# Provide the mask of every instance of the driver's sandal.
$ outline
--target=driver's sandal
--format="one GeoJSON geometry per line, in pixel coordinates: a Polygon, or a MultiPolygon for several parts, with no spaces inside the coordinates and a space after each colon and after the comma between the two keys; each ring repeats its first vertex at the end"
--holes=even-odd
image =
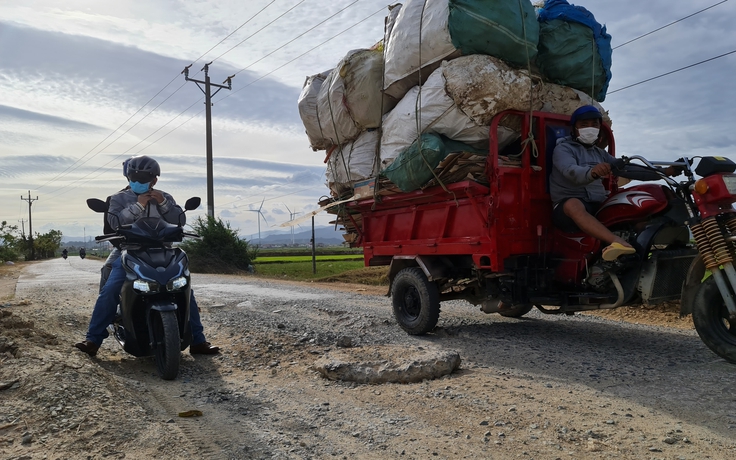
{"type": "Polygon", "coordinates": [[[604,248],[602,254],[602,258],[607,261],[613,261],[617,259],[623,255],[627,255],[636,253],[636,249],[632,247],[623,246],[621,243],[615,242],[604,248]]]}

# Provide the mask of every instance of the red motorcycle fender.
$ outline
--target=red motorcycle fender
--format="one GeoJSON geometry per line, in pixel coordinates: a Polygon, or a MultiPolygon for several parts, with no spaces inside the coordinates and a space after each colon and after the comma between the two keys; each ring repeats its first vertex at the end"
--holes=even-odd
{"type": "Polygon", "coordinates": [[[693,313],[693,303],[706,271],[702,257],[698,256],[692,262],[688,270],[687,276],[684,282],[681,297],[681,305],[680,316],[682,317],[693,313]]]}

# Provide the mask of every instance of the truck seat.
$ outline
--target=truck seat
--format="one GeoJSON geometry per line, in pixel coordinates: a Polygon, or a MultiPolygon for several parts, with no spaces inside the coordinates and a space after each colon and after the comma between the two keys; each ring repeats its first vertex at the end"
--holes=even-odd
{"type": "Polygon", "coordinates": [[[548,193],[550,188],[549,179],[553,166],[553,153],[558,141],[563,138],[569,135],[571,130],[569,126],[559,125],[558,126],[546,125],[546,150],[545,154],[546,162],[546,189],[548,193]]]}

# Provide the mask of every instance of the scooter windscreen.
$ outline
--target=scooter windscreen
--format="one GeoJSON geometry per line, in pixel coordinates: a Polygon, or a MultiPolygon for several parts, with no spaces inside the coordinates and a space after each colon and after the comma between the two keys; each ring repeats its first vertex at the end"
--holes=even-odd
{"type": "Polygon", "coordinates": [[[143,217],[138,220],[129,226],[122,226],[117,230],[121,235],[125,236],[128,241],[135,240],[148,240],[169,242],[182,241],[183,228],[179,226],[171,224],[158,217],[143,217]]]}

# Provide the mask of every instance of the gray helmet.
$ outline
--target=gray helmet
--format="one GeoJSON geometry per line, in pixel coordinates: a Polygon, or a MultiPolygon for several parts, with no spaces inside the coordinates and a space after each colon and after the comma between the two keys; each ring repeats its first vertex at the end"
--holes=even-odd
{"type": "Polygon", "coordinates": [[[136,156],[131,158],[127,164],[127,177],[132,181],[144,183],[151,182],[156,176],[160,176],[160,167],[157,161],[147,156],[143,155],[141,156],[136,156]]]}

